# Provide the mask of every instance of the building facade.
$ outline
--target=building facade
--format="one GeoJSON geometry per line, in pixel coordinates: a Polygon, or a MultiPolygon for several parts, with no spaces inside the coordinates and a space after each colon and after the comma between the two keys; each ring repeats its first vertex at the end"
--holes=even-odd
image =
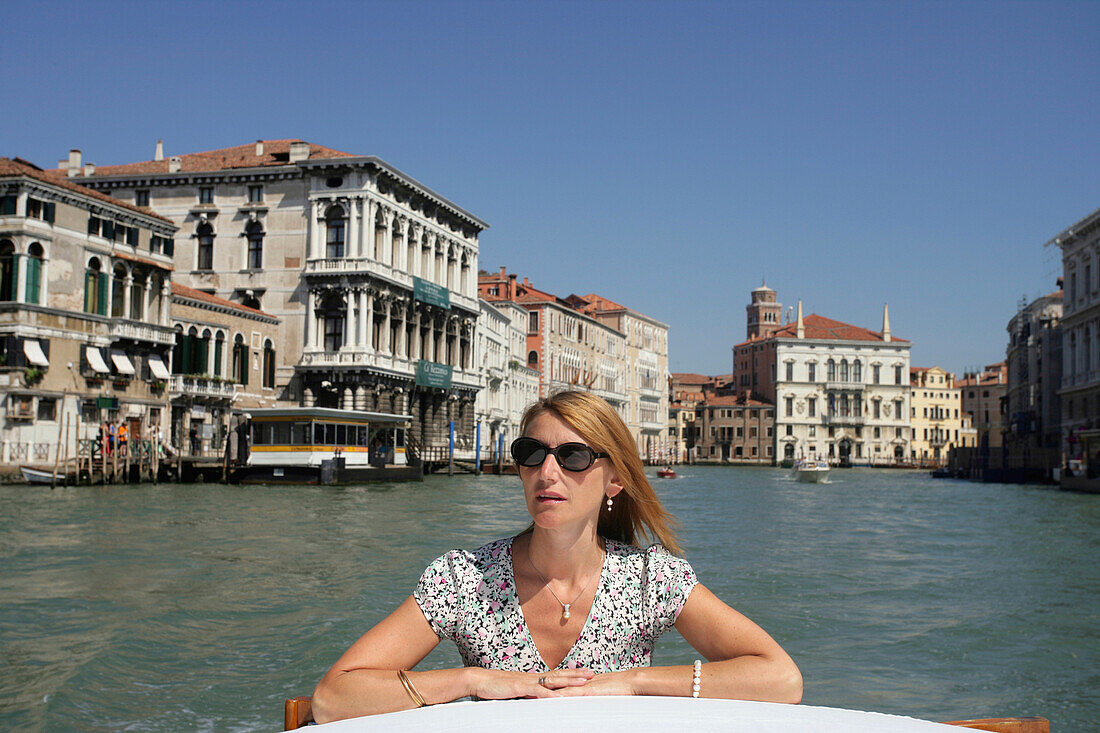
{"type": "Polygon", "coordinates": [[[1061,464],[1061,455],[1064,450],[1059,392],[1063,373],[1063,333],[1060,327],[1063,311],[1063,292],[1059,290],[1036,299],[1019,310],[1008,323],[1009,342],[1006,353],[1007,379],[1005,394],[1005,415],[1007,423],[1003,438],[1005,456],[1003,463],[1006,469],[1034,473],[1039,477],[1048,477],[1051,469],[1061,464]]]}
{"type": "Polygon", "coordinates": [[[446,445],[451,422],[455,423],[460,444],[473,445],[474,399],[480,385],[473,359],[473,341],[479,309],[477,301],[478,236],[488,225],[377,157],[350,154],[298,140],[279,140],[166,158],[159,143],[153,161],[113,166],[81,166],[77,150],[58,174],[155,210],[179,226],[175,249],[177,283],[268,313],[280,320],[283,337],[274,374],[281,402],[309,407],[338,408],[412,415],[411,439],[423,445],[446,445]]]}
{"type": "Polygon", "coordinates": [[[149,436],[165,424],[168,402],[166,376],[174,335],[169,319],[174,224],[164,217],[56,177],[23,160],[0,158],[0,386],[3,392],[0,463],[49,465],[57,461],[59,443],[64,454],[75,460],[78,439],[95,438],[102,421],[126,424],[132,442],[149,436]]]}
{"type": "Polygon", "coordinates": [[[976,445],[979,451],[1002,447],[1003,441],[1005,399],[1007,384],[1007,363],[1001,362],[996,364],[988,365],[980,372],[965,372],[963,379],[956,382],[960,390],[961,408],[963,412],[972,415],[972,426],[976,434],[976,445]]]}
{"type": "Polygon", "coordinates": [[[944,465],[953,449],[974,447],[974,433],[970,416],[962,409],[961,388],[956,386],[954,375],[935,365],[934,367],[910,367],[910,424],[912,437],[909,456],[920,465],[944,465]]]}
{"type": "Polygon", "coordinates": [[[909,369],[910,342],[891,335],[888,310],[884,307],[882,331],[876,332],[816,315],[803,318],[800,302],[796,321],[736,345],[733,350],[733,384],[751,399],[775,405],[776,460],[816,458],[842,463],[888,464],[904,461],[910,452],[909,369]]]}
{"type": "Polygon", "coordinates": [[[172,354],[168,387],[171,403],[170,442],[183,453],[222,454],[233,411],[273,407],[277,404],[278,392],[275,377],[280,342],[280,321],[268,314],[173,282],[171,319],[176,339],[172,354]]]}
{"type": "Polygon", "coordinates": [[[481,447],[486,460],[507,462],[510,442],[519,436],[519,426],[524,409],[538,399],[539,372],[526,366],[526,330],[528,322],[527,310],[517,304],[506,301],[491,303],[482,299],[478,301],[481,308],[476,338],[475,362],[478,366],[483,387],[476,398],[476,415],[481,427],[481,447]]]}
{"type": "Polygon", "coordinates": [[[708,395],[705,400],[695,406],[695,423],[699,430],[699,439],[695,447],[695,462],[710,463],[772,464],[775,460],[775,407],[770,403],[749,399],[745,394],[733,396],[708,395]]]}

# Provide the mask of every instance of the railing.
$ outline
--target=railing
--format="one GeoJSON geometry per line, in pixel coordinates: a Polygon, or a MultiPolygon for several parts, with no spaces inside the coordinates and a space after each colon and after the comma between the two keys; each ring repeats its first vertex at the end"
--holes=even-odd
{"type": "Polygon", "coordinates": [[[171,328],[138,322],[116,319],[111,322],[110,329],[110,334],[112,338],[146,341],[162,345],[175,345],[175,330],[171,328]]]}
{"type": "Polygon", "coordinates": [[[234,399],[238,392],[239,385],[235,382],[210,378],[174,374],[169,377],[169,391],[174,394],[187,394],[196,396],[234,399]]]}
{"type": "MultiPolygon", "coordinates": [[[[367,273],[379,275],[410,289],[413,287],[412,274],[406,271],[370,257],[362,256],[358,257],[326,258],[322,257],[307,259],[303,274],[312,275],[367,273]]],[[[468,296],[459,291],[448,288],[452,304],[458,304],[469,310],[478,311],[479,306],[476,298],[468,296]]]]}
{"type": "Polygon", "coordinates": [[[865,388],[865,384],[861,382],[827,381],[825,385],[825,389],[831,391],[861,391],[865,388]]]}
{"type": "Polygon", "coordinates": [[[860,426],[864,424],[865,420],[864,416],[855,416],[849,415],[845,416],[835,415],[827,415],[823,417],[825,425],[832,426],[860,426]]]}

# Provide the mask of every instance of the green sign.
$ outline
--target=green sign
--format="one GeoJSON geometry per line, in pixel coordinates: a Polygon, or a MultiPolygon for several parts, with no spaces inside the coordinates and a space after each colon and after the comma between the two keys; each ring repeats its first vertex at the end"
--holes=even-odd
{"type": "Polygon", "coordinates": [[[435,388],[448,389],[451,387],[453,368],[449,365],[441,364],[425,360],[420,360],[417,365],[416,384],[420,386],[435,388]]]}
{"type": "Polygon", "coordinates": [[[447,309],[450,309],[451,304],[449,291],[444,287],[414,276],[413,279],[415,300],[447,309]]]}
{"type": "Polygon", "coordinates": [[[115,410],[119,409],[119,401],[117,397],[101,397],[96,397],[96,407],[99,409],[115,410]]]}

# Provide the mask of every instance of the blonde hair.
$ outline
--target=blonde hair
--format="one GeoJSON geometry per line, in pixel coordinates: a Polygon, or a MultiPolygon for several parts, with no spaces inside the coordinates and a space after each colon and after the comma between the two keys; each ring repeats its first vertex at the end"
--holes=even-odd
{"type": "Polygon", "coordinates": [[[561,391],[533,403],[525,411],[520,424],[521,435],[526,435],[534,420],[545,414],[552,414],[564,421],[596,452],[607,452],[624,489],[614,499],[611,512],[601,509],[596,532],[602,537],[638,546],[637,537],[642,534],[659,543],[672,553],[680,554],[679,542],[673,527],[679,523],[664,507],[646,476],[633,439],[621,417],[605,400],[588,392],[561,391]]]}

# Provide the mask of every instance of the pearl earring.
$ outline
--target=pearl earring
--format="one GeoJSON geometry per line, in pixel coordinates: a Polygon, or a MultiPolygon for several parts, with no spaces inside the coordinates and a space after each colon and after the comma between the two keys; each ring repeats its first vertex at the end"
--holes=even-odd
{"type": "Polygon", "coordinates": [[[606,503],[608,512],[612,510],[613,501],[611,497],[609,496],[606,503]]]}

